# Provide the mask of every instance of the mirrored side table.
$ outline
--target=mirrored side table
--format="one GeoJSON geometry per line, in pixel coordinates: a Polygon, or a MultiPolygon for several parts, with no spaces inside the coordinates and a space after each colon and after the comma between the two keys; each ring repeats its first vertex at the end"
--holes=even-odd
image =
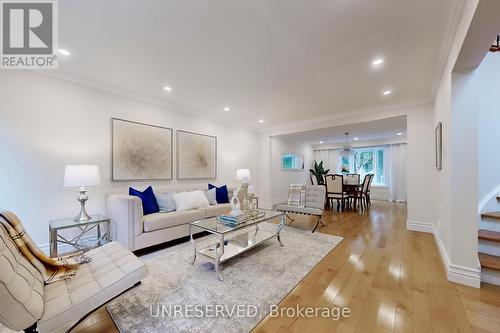
{"type": "Polygon", "coordinates": [[[49,231],[50,253],[50,257],[58,257],[58,243],[70,245],[77,250],[86,251],[111,241],[110,232],[110,218],[100,215],[93,215],[90,220],[82,222],[76,221],[72,218],[49,221],[49,231]],[[58,232],[66,229],[76,229],[73,237],[71,238],[63,236],[58,232]],[[93,233],[96,236],[90,237],[93,233]]]}

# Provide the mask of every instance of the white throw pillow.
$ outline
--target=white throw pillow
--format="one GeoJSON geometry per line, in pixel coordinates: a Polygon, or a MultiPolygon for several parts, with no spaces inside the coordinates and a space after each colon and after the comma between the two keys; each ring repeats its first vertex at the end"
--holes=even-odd
{"type": "Polygon", "coordinates": [[[216,188],[212,188],[212,189],[206,191],[205,194],[208,200],[210,205],[217,205],[216,196],[216,188]]]}
{"type": "Polygon", "coordinates": [[[177,211],[184,211],[192,209],[201,208],[210,206],[210,205],[203,191],[197,190],[198,191],[174,193],[173,197],[176,205],[177,211]]]}
{"type": "Polygon", "coordinates": [[[166,192],[159,194],[155,194],[158,204],[161,213],[162,212],[168,212],[175,211],[176,209],[175,201],[174,200],[172,195],[176,193],[170,192],[166,192]]]}

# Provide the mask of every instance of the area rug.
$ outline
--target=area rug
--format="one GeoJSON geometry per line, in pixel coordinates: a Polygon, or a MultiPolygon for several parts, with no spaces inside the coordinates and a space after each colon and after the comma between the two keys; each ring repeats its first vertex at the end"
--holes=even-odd
{"type": "MultiPolygon", "coordinates": [[[[270,312],[271,306],[277,305],[322,259],[342,241],[341,237],[307,231],[286,226],[280,235],[285,246],[280,247],[275,237],[270,239],[253,249],[224,263],[222,273],[224,281],[219,281],[210,260],[199,255],[194,265],[189,264],[193,252],[190,243],[181,244],[163,251],[157,255],[143,257],[149,270],[149,276],[137,287],[132,289],[108,304],[107,309],[121,333],[146,332],[249,332],[270,312]]],[[[264,223],[259,226],[264,231],[276,230],[276,224],[264,223]]]]}

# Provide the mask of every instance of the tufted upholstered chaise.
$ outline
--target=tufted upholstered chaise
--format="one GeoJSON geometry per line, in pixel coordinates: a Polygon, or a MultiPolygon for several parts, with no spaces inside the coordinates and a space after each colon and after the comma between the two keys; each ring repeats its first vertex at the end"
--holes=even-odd
{"type": "Polygon", "coordinates": [[[308,215],[315,216],[318,218],[315,226],[312,231],[314,234],[314,232],[320,224],[324,225],[321,220],[323,213],[325,202],[326,188],[322,185],[305,185],[305,205],[301,206],[282,204],[276,206],[276,210],[279,211],[284,212],[289,219],[293,222],[294,220],[287,214],[290,213],[308,215]]]}
{"type": "Polygon", "coordinates": [[[64,332],[68,330],[82,318],[111,299],[137,284],[147,275],[147,270],[143,262],[116,242],[112,242],[87,252],[87,256],[92,258],[91,262],[80,266],[75,276],[69,280],[64,280],[45,285],[41,273],[21,254],[3,226],[0,225],[0,323],[13,330],[23,330],[36,324],[38,332],[64,332]]]}

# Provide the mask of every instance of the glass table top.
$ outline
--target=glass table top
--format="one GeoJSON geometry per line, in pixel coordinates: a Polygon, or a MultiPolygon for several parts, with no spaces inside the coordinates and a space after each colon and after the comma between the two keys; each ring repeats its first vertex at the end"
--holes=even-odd
{"type": "Polygon", "coordinates": [[[230,232],[250,226],[267,221],[280,216],[284,215],[283,213],[274,211],[262,210],[258,210],[259,212],[263,212],[265,215],[261,217],[254,220],[249,220],[243,223],[236,225],[229,225],[221,222],[216,219],[216,217],[211,218],[190,223],[191,227],[192,226],[198,227],[213,233],[222,234],[230,233],[230,232]]]}
{"type": "Polygon", "coordinates": [[[53,229],[62,229],[75,227],[80,226],[89,225],[104,222],[109,221],[109,218],[101,215],[92,215],[90,220],[79,222],[81,221],[76,221],[72,218],[62,219],[49,221],[50,228],[53,229]]]}

